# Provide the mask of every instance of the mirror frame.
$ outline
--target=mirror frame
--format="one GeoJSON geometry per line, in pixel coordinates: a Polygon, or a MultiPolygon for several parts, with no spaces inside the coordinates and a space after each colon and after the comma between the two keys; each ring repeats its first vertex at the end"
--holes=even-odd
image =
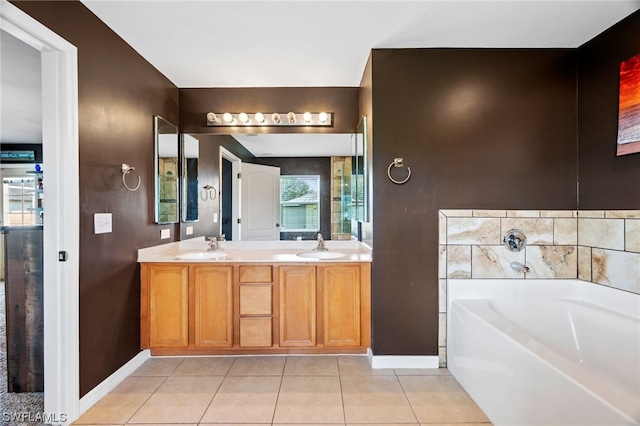
{"type": "Polygon", "coordinates": [[[200,197],[198,176],[199,178],[199,140],[191,135],[187,134],[180,134],[180,187],[182,188],[181,195],[181,221],[186,223],[199,222],[199,199],[200,197]],[[188,159],[196,158],[195,166],[188,164],[188,159]],[[187,142],[191,142],[195,143],[195,147],[187,148],[187,142]],[[195,157],[191,156],[187,157],[187,152],[195,152],[195,157]],[[195,211],[195,216],[189,213],[195,211]]]}
{"type": "MultiPolygon", "coordinates": [[[[154,221],[158,224],[165,224],[178,223],[180,219],[180,189],[179,166],[179,159],[178,152],[179,146],[178,127],[159,116],[155,115],[154,118],[154,204],[154,221]],[[165,134],[175,134],[175,140],[176,144],[175,149],[176,154],[175,181],[175,191],[176,197],[174,205],[175,211],[175,220],[161,220],[160,207],[161,198],[160,193],[160,135],[165,134]]],[[[161,157],[164,158],[174,158],[172,157],[161,157]]]]}
{"type": "Polygon", "coordinates": [[[369,179],[368,174],[368,153],[367,116],[363,115],[357,127],[355,137],[355,152],[356,166],[352,174],[356,177],[352,185],[355,191],[354,201],[356,205],[356,210],[353,216],[357,222],[369,222],[369,187],[368,183],[369,179]],[[362,175],[362,195],[358,190],[358,186],[357,181],[360,174],[362,175]],[[359,135],[361,139],[361,145],[358,140],[359,135]],[[360,198],[362,202],[361,207],[359,204],[360,198]]]}

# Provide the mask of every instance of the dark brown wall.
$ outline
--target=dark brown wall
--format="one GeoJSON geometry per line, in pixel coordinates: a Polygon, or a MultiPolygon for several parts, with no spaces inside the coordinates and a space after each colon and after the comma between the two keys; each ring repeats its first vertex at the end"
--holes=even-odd
{"type": "Polygon", "coordinates": [[[153,224],[153,115],[159,115],[178,125],[178,89],[78,1],[19,1],[14,4],[78,48],[79,74],[80,254],[80,395],[84,395],[139,352],[139,310],[140,296],[139,270],[136,263],[137,249],[177,240],[178,225],[160,226],[153,224]],[[135,167],[142,180],[141,189],[130,193],[122,186],[120,165],[124,162],[135,167]],[[113,215],[113,233],[93,235],[93,213],[110,211],[113,215]],[[171,240],[159,240],[160,228],[172,228],[171,240]]]}
{"type": "Polygon", "coordinates": [[[637,12],[579,48],[578,52],[579,64],[579,116],[578,123],[579,145],[579,180],[580,184],[579,209],[640,209],[640,152],[616,157],[619,80],[619,68],[622,61],[640,53],[640,12],[637,12]]]}
{"type": "Polygon", "coordinates": [[[358,123],[358,87],[288,87],[286,88],[206,88],[180,89],[180,115],[181,131],[187,133],[215,133],[219,134],[240,133],[353,133],[358,123]],[[318,111],[334,112],[333,126],[328,128],[279,127],[275,128],[271,127],[206,127],[206,116],[207,112],[243,112],[247,112],[318,111]]]}
{"type": "MultiPolygon", "coordinates": [[[[280,167],[280,171],[281,175],[320,175],[320,232],[327,240],[331,239],[331,157],[295,157],[279,158],[271,157],[269,158],[256,158],[248,161],[251,163],[280,167]]],[[[281,239],[293,239],[294,237],[301,236],[305,239],[311,239],[316,238],[317,233],[300,233],[286,232],[281,235],[281,239]]]]}
{"type": "Polygon", "coordinates": [[[373,353],[378,354],[437,355],[438,293],[438,208],[512,209],[576,209],[576,54],[570,50],[417,49],[399,50],[374,50],[372,59],[373,149],[374,173],[373,182],[374,204],[373,213],[375,250],[372,275],[373,329],[373,353]],[[405,165],[411,167],[413,175],[406,185],[395,185],[386,177],[386,169],[395,157],[404,157],[405,165]]]}

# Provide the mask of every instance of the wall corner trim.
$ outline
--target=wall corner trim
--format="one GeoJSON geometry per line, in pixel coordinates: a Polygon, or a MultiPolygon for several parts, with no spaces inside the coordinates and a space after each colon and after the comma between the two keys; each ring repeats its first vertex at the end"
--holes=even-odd
{"type": "Polygon", "coordinates": [[[372,369],[396,368],[399,369],[403,368],[422,369],[435,369],[439,368],[439,356],[437,355],[430,356],[396,355],[374,355],[370,348],[367,351],[367,355],[372,369]]]}
{"type": "Polygon", "coordinates": [[[149,350],[143,350],[90,391],[80,399],[80,416],[100,400],[131,374],[147,360],[151,358],[149,350]]]}

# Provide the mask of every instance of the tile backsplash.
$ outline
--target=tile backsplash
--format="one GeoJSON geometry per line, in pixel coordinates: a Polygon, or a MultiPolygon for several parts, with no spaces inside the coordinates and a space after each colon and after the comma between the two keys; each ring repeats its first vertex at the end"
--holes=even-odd
{"type": "Polygon", "coordinates": [[[446,323],[446,297],[447,279],[459,278],[559,279],[574,278],[640,294],[640,211],[565,211],[529,210],[440,210],[439,238],[440,246],[439,276],[440,282],[440,365],[446,366],[446,323]],[[507,231],[514,228],[522,230],[527,239],[526,247],[521,252],[512,252],[503,247],[502,238],[507,231]],[[509,264],[515,261],[525,264],[531,269],[526,275],[513,271],[509,264]]]}

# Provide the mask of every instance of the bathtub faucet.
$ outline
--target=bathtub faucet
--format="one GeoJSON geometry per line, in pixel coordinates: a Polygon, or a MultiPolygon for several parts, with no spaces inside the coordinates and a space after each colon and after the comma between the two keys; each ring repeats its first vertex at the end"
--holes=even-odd
{"type": "Polygon", "coordinates": [[[511,269],[517,272],[523,272],[525,275],[526,277],[526,273],[530,272],[530,268],[519,262],[518,262],[515,261],[510,264],[511,269]]]}

